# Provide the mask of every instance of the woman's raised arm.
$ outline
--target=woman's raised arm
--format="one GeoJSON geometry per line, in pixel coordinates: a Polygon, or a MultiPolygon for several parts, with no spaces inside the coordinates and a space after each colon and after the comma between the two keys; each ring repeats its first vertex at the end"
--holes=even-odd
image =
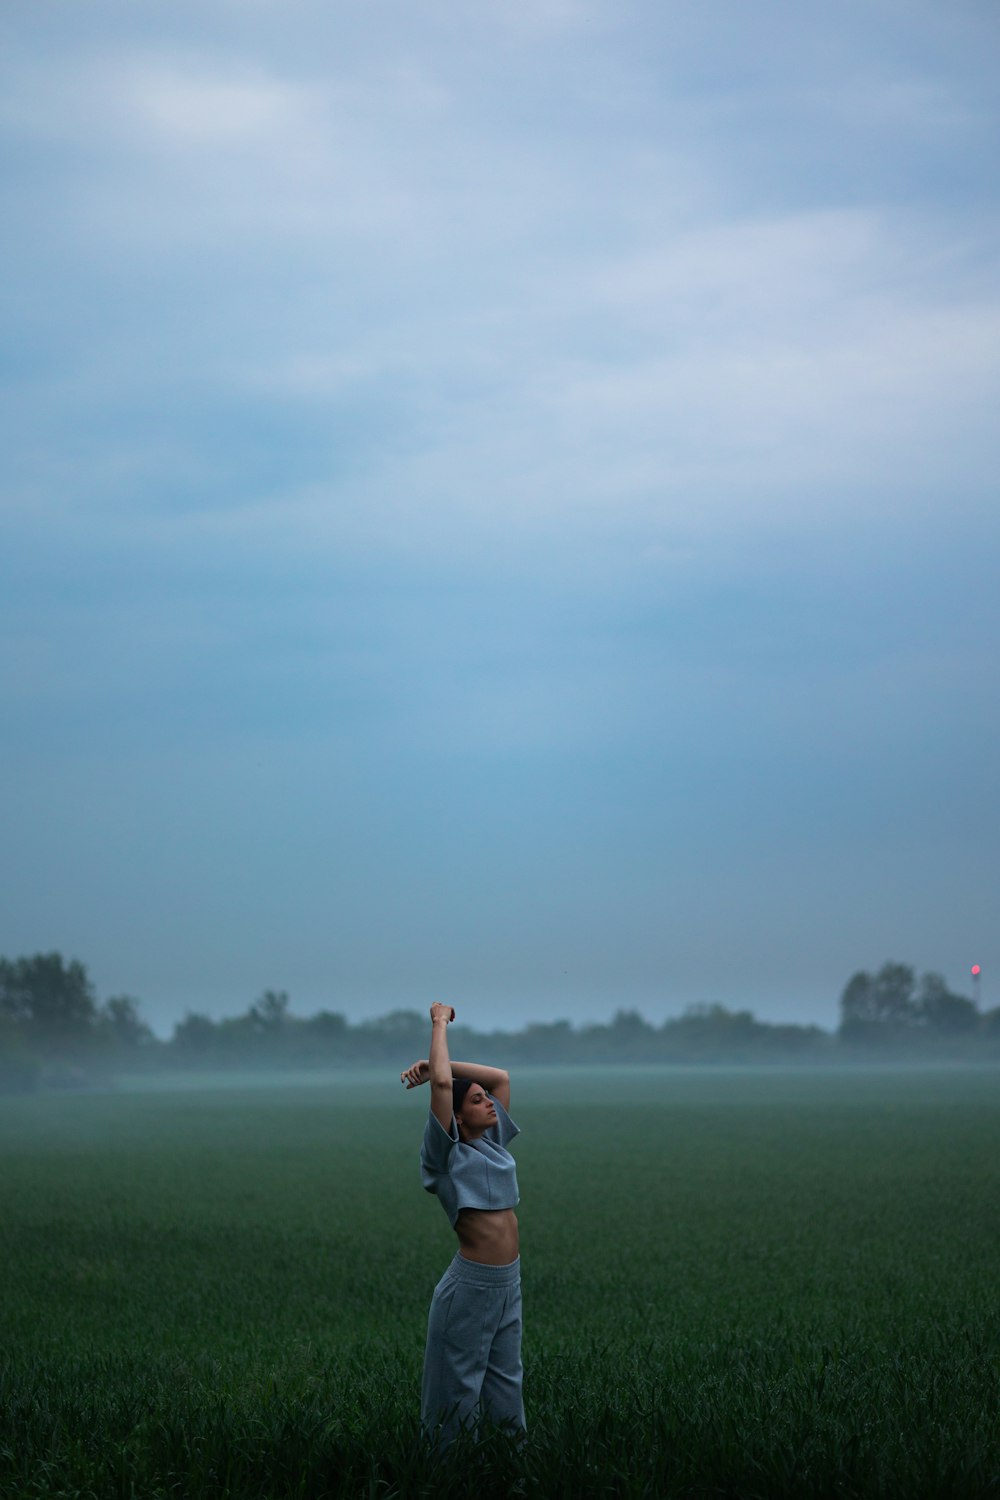
{"type": "Polygon", "coordinates": [[[453,1107],[451,1088],[453,1078],[472,1079],[493,1095],[507,1111],[510,1104],[510,1078],[507,1071],[482,1064],[450,1060],[445,1027],[455,1018],[454,1008],[440,1003],[431,1006],[432,1038],[429,1059],[419,1060],[401,1073],[401,1081],[410,1089],[429,1081],[432,1087],[431,1109],[446,1129],[450,1128],[453,1107]]]}
{"type": "Polygon", "coordinates": [[[454,1061],[450,1065],[453,1076],[457,1078],[469,1078],[480,1084],[486,1091],[495,1097],[505,1110],[509,1110],[510,1098],[510,1078],[507,1071],[480,1064],[454,1061]]]}
{"type": "Polygon", "coordinates": [[[455,1013],[452,1007],[436,1002],[430,1008],[432,1024],[432,1035],[429,1056],[429,1079],[431,1086],[431,1111],[447,1132],[451,1130],[453,1114],[453,1095],[452,1091],[453,1069],[449,1056],[447,1028],[455,1013]]]}

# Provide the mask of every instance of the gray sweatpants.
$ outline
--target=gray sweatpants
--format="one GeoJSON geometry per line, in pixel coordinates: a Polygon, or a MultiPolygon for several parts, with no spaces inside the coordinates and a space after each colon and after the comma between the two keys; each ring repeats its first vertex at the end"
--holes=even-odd
{"type": "Polygon", "coordinates": [[[518,1434],[526,1430],[522,1396],[520,1259],[503,1266],[483,1265],[456,1254],[434,1292],[429,1315],[423,1375],[421,1418],[425,1434],[447,1445],[462,1426],[475,1427],[481,1416],[518,1434]]]}

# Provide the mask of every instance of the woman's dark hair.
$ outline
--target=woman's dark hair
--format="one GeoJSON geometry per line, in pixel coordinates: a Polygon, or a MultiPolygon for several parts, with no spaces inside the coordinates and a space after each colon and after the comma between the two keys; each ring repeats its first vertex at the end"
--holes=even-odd
{"type": "Polygon", "coordinates": [[[453,1092],[453,1113],[456,1115],[461,1112],[465,1097],[475,1080],[467,1078],[453,1078],[452,1088],[453,1092]]]}

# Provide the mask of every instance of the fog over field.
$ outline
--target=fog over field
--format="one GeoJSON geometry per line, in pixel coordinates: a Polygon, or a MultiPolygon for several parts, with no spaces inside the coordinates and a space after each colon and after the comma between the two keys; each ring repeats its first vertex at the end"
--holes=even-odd
{"type": "MultiPolygon", "coordinates": [[[[601,1069],[512,1074],[525,1306],[525,1396],[531,1440],[523,1456],[488,1445],[475,1456],[478,1493],[561,1500],[751,1495],[776,1500],[837,1493],[858,1500],[971,1499],[995,1495],[1000,1418],[995,1396],[1000,1342],[998,1100],[993,1073],[936,1070],[817,1075],[601,1069]]],[[[421,1186],[417,1162],[429,1090],[403,1093],[393,1078],[366,1069],[313,1086],[0,1098],[0,1194],[5,1205],[0,1343],[0,1491],[33,1500],[58,1494],[188,1496],[193,1500],[326,1500],[369,1493],[440,1500],[469,1495],[470,1454],[441,1471],[417,1441],[418,1393],[428,1299],[455,1246],[444,1214],[421,1186]]]]}
{"type": "Polygon", "coordinates": [[[1000,740],[994,679],[1000,645],[998,95],[1000,13],[990,0],[765,7],[652,0],[403,0],[42,4],[0,15],[0,157],[5,229],[0,694],[4,706],[0,955],[58,952],[85,962],[101,996],[129,994],[163,1037],[188,1010],[232,1017],[269,987],[289,994],[296,1015],[339,1010],[353,1021],[446,998],[480,1031],[541,1020],[607,1021],[623,1006],[657,1023],[695,1003],[751,1008],[762,1019],[837,1025],[837,1000],[851,973],[897,958],[967,991],[970,964],[983,964],[983,1002],[995,1005],[1000,740]]]}

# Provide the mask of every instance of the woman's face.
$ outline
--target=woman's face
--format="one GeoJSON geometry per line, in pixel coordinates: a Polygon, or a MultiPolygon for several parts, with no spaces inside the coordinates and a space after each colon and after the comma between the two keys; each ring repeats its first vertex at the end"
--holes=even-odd
{"type": "Polygon", "coordinates": [[[471,1134],[479,1134],[496,1122],[497,1117],[495,1108],[491,1099],[484,1089],[478,1084],[473,1084],[467,1092],[461,1108],[456,1117],[457,1121],[471,1134]]]}

